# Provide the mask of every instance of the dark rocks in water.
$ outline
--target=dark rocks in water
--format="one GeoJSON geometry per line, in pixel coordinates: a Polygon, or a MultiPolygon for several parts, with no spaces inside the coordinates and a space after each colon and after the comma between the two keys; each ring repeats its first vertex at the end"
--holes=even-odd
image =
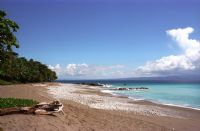
{"type": "Polygon", "coordinates": [[[120,88],[110,89],[113,90],[146,90],[150,88],[144,87],[138,87],[136,88],[120,88]]]}
{"type": "Polygon", "coordinates": [[[130,88],[117,88],[119,89],[115,89],[118,90],[128,90],[130,88]]]}
{"type": "Polygon", "coordinates": [[[104,86],[102,84],[96,83],[89,83],[84,82],[80,83],[76,83],[78,84],[91,86],[104,86]]]}

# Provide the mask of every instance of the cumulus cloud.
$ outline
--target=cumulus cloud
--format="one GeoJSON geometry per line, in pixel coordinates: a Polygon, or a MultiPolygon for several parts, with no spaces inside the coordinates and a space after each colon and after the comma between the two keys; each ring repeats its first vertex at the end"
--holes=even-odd
{"type": "Polygon", "coordinates": [[[61,68],[60,64],[56,64],[55,66],[48,65],[48,68],[56,72],[58,76],[61,72],[61,68]]]}
{"type": "Polygon", "coordinates": [[[82,75],[87,75],[89,72],[89,66],[87,64],[83,63],[84,64],[68,64],[66,68],[66,74],[73,76],[82,75]]]}
{"type": "Polygon", "coordinates": [[[137,68],[134,72],[135,75],[140,76],[147,75],[151,76],[156,75],[176,75],[185,72],[189,72],[194,71],[192,72],[199,71],[200,69],[200,43],[199,41],[194,39],[190,39],[189,36],[194,30],[192,27],[188,27],[186,28],[182,28],[167,30],[166,32],[178,45],[183,51],[183,53],[179,55],[172,55],[163,57],[160,59],[153,61],[148,62],[144,65],[137,68]]]}
{"type": "Polygon", "coordinates": [[[69,64],[63,67],[60,66],[60,64],[58,64],[54,66],[49,65],[48,68],[54,71],[55,71],[60,79],[64,79],[79,78],[85,79],[98,78],[116,78],[123,77],[125,74],[124,69],[124,65],[119,65],[121,64],[108,66],[93,65],[89,65],[85,63],[81,63],[83,64],[69,64]]]}
{"type": "Polygon", "coordinates": [[[182,28],[167,30],[166,33],[169,36],[173,39],[180,49],[182,49],[182,53],[178,55],[173,55],[165,56],[157,60],[147,62],[147,63],[135,69],[134,71],[128,68],[123,65],[113,65],[107,66],[93,65],[89,65],[85,63],[79,64],[69,64],[65,66],[60,66],[62,65],[58,64],[54,66],[48,65],[49,69],[55,71],[60,79],[70,79],[79,78],[83,79],[100,78],[118,78],[123,77],[142,76],[157,76],[174,75],[189,74],[196,73],[196,74],[200,73],[200,41],[196,40],[197,39],[192,39],[189,37],[191,33],[195,30],[191,27],[186,27],[188,28],[182,28]],[[134,72],[133,74],[130,72],[134,72]]]}

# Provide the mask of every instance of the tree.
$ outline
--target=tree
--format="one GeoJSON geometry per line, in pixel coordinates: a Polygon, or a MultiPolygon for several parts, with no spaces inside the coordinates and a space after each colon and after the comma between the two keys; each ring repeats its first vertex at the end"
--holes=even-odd
{"type": "Polygon", "coordinates": [[[14,32],[16,32],[19,27],[15,22],[11,20],[6,18],[6,14],[5,12],[0,10],[0,70],[0,78],[3,74],[6,78],[7,77],[10,75],[5,73],[10,69],[10,64],[11,66],[12,59],[15,55],[14,51],[13,53],[12,50],[12,46],[15,46],[17,49],[19,46],[19,45],[16,38],[14,34],[14,32]],[[7,68],[7,71],[4,71],[6,70],[7,68]],[[4,70],[2,70],[3,68],[4,70]]]}
{"type": "Polygon", "coordinates": [[[6,18],[6,14],[5,12],[0,10],[0,52],[3,53],[5,51],[12,51],[12,47],[15,46],[17,49],[19,46],[19,45],[16,38],[14,34],[15,31],[16,33],[19,28],[18,24],[11,20],[6,18]]]}

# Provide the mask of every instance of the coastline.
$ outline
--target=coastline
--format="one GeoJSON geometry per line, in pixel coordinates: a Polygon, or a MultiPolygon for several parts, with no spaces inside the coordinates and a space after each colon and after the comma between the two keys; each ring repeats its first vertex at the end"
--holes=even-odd
{"type": "Polygon", "coordinates": [[[151,130],[157,131],[164,130],[191,130],[198,131],[200,128],[200,112],[197,110],[189,109],[185,108],[162,105],[145,101],[131,101],[130,99],[120,96],[114,96],[110,94],[101,92],[98,87],[75,85],[70,85],[55,83],[46,83],[42,84],[24,84],[4,86],[0,86],[0,97],[8,97],[25,98],[34,99],[40,101],[49,101],[53,100],[58,99],[64,104],[64,111],[66,115],[56,114],[57,117],[48,116],[22,115],[18,115],[0,116],[0,126],[4,131],[11,130],[30,130],[30,125],[32,130],[76,130],[136,130],[146,131],[151,130]],[[68,98],[61,98],[62,95],[67,93],[60,89],[68,87],[69,94],[74,94],[77,96],[81,96],[79,100],[81,101],[85,99],[84,97],[88,98],[89,102],[86,104],[78,102],[68,98]],[[95,107],[102,107],[104,104],[97,104],[102,101],[115,103],[114,105],[121,106],[121,101],[125,106],[129,105],[128,106],[127,110],[123,110],[123,108],[114,109],[110,110],[110,105],[108,110],[100,108],[95,107]],[[53,95],[49,92],[56,90],[56,89],[62,91],[63,94],[59,94],[60,97],[53,95]],[[133,110],[128,110],[130,108],[136,108],[133,110]],[[120,101],[116,105],[115,101],[120,101]],[[157,112],[155,111],[160,111],[155,114],[152,112],[157,112]],[[150,113],[146,112],[151,109],[150,113]],[[87,106],[89,105],[93,105],[93,107],[87,106]],[[74,88],[77,90],[70,90],[74,88]],[[93,102],[98,102],[96,103],[91,103],[93,102]]]}
{"type": "Polygon", "coordinates": [[[149,116],[150,115],[166,116],[171,117],[183,118],[186,116],[182,115],[186,113],[180,112],[181,111],[187,110],[189,111],[198,112],[200,111],[192,108],[189,108],[177,106],[168,105],[160,103],[153,102],[146,100],[133,100],[128,97],[116,94],[105,92],[103,90],[101,86],[82,85],[80,84],[63,84],[63,83],[59,85],[61,86],[56,87],[52,87],[48,88],[48,93],[52,95],[54,98],[58,99],[71,100],[76,102],[90,107],[91,108],[101,109],[106,110],[114,110],[129,111],[143,115],[149,116]],[[176,111],[178,108],[179,112],[176,111]]]}
{"type": "Polygon", "coordinates": [[[154,105],[167,106],[180,108],[189,109],[196,110],[200,111],[200,108],[189,107],[187,106],[180,105],[174,104],[170,104],[158,102],[152,100],[144,99],[137,99],[130,97],[118,94],[113,93],[112,91],[106,90],[101,90],[101,92],[110,94],[117,97],[123,97],[131,100],[135,102],[133,103],[137,103],[137,102],[141,104],[142,103],[148,104],[149,103],[154,105]]]}
{"type": "MultiPolygon", "coordinates": [[[[107,87],[109,88],[104,88],[105,87],[107,86],[103,86],[103,88],[104,89],[106,89],[101,91],[107,93],[109,93],[117,96],[120,95],[118,96],[123,96],[127,97],[132,100],[137,101],[144,101],[151,102],[151,103],[164,105],[176,107],[180,107],[189,109],[200,110],[200,108],[199,103],[193,104],[195,103],[189,103],[191,102],[187,103],[189,102],[187,101],[184,102],[188,104],[174,102],[172,101],[170,102],[169,100],[168,102],[164,100],[163,102],[163,98],[154,98],[148,97],[141,95],[135,96],[137,97],[133,96],[132,96],[123,92],[124,93],[116,92],[115,92],[116,90],[113,91],[113,88],[107,87]]],[[[130,88],[131,87],[125,87],[122,85],[117,85],[117,88],[116,86],[116,84],[114,84],[114,87],[118,89],[117,92],[118,90],[121,91],[118,88],[122,88],[121,89],[126,91],[130,89],[128,88],[135,90],[133,91],[139,92],[141,90],[145,91],[145,92],[149,90],[153,90],[152,89],[151,85],[145,85],[145,86],[149,87],[148,86],[150,87],[146,89],[141,89],[135,85],[134,85],[130,88]],[[134,87],[135,88],[131,88],[133,87],[134,87]],[[137,88],[139,89],[134,89],[137,88]]],[[[172,90],[169,88],[167,89],[165,90],[172,90]]],[[[194,83],[198,85],[200,84],[198,83],[194,83]]],[[[175,96],[173,99],[176,100],[175,96]]],[[[156,84],[153,86],[157,86],[156,84]]],[[[154,90],[154,91],[158,91],[156,90],[158,89],[154,90]]],[[[169,96],[172,94],[168,94],[169,96]]],[[[111,87],[113,86],[111,85],[110,85],[111,87]]],[[[182,101],[184,99],[183,97],[182,101]]],[[[192,101],[191,98],[190,101],[192,101]]],[[[176,84],[178,83],[173,83],[176,84]]],[[[136,92],[135,95],[137,94],[136,92]]],[[[160,86],[159,88],[161,88],[160,86]]],[[[161,93],[163,93],[162,91],[161,93]]],[[[167,99],[166,97],[165,99],[167,99]]],[[[144,85],[141,86],[143,88],[142,86],[144,85]]],[[[173,93],[173,90],[172,91],[173,93]]]]}

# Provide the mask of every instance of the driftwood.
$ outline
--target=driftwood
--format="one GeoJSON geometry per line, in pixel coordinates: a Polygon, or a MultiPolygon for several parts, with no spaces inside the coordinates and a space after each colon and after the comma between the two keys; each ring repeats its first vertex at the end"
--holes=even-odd
{"type": "Polygon", "coordinates": [[[49,103],[43,102],[31,107],[18,107],[8,108],[0,109],[0,116],[4,115],[15,114],[32,114],[47,115],[53,115],[53,113],[60,112],[64,113],[62,109],[63,109],[63,104],[58,101],[54,101],[49,103]]]}

